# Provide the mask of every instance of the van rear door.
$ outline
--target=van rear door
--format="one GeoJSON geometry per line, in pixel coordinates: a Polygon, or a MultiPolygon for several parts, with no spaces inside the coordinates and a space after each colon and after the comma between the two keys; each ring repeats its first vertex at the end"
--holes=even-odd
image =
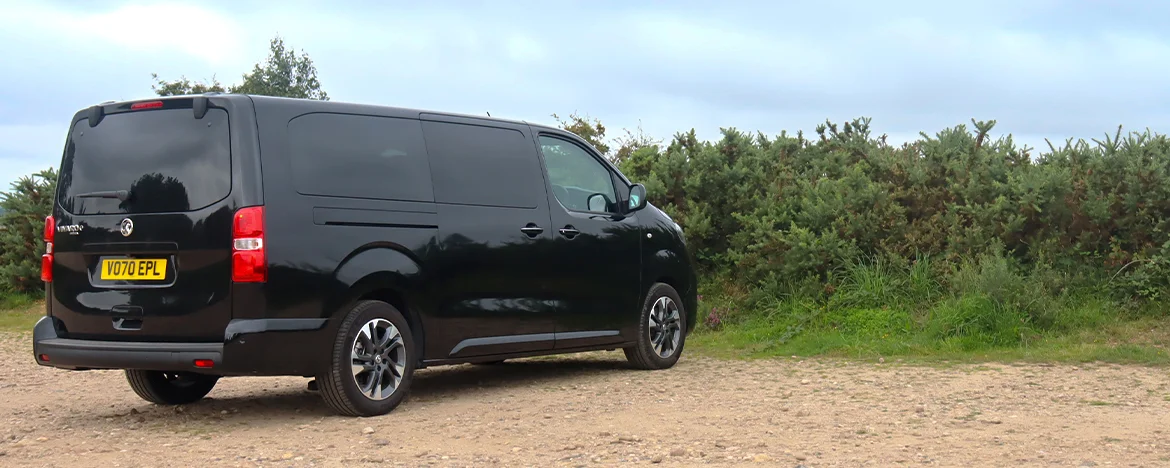
{"type": "Polygon", "coordinates": [[[232,160],[228,110],[209,107],[201,117],[194,109],[193,99],[169,99],[160,101],[113,106],[106,112],[75,120],[67,140],[58,183],[55,219],[53,280],[50,286],[50,314],[61,320],[68,338],[147,341],[220,341],[231,318],[232,160]],[[90,124],[96,115],[100,117],[96,126],[90,124]]]}

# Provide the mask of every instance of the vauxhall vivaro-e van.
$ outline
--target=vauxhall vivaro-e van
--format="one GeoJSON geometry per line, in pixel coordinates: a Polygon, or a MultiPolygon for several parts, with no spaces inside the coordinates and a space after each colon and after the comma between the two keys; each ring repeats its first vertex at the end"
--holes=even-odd
{"type": "Polygon", "coordinates": [[[388,413],[407,396],[414,369],[432,365],[500,362],[508,358],[621,348],[636,369],[664,369],[676,363],[696,319],[696,279],[680,226],[646,201],[645,187],[631,182],[584,140],[559,129],[514,121],[378,106],[254,96],[210,94],[95,105],[74,115],[64,150],[53,211],[46,221],[42,275],[47,287],[46,316],[34,326],[34,357],[39,364],[72,370],[124,369],[131,388],[142,398],[158,404],[186,404],[202,399],[223,376],[284,375],[312,377],[327,404],[344,415],[366,416],[388,413]]]}

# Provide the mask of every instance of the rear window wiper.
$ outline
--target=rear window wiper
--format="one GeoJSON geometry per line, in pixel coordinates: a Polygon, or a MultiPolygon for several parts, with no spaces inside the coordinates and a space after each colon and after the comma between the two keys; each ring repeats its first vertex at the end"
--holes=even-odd
{"type": "Polygon", "coordinates": [[[130,198],[130,192],[126,190],[117,190],[115,191],[99,191],[77,194],[76,197],[83,198],[108,198],[117,199],[124,202],[130,198]]]}

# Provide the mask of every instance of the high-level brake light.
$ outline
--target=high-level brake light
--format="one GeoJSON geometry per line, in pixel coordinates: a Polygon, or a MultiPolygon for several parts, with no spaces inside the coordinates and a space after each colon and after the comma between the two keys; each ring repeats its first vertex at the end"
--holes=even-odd
{"type": "Polygon", "coordinates": [[[130,109],[133,110],[151,109],[163,107],[163,101],[148,101],[146,102],[140,102],[132,104],[130,109]]]}

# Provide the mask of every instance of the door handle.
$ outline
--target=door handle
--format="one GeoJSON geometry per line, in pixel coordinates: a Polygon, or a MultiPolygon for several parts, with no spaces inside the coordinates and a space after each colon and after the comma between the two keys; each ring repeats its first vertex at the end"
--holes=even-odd
{"type": "Polygon", "coordinates": [[[533,223],[529,223],[529,224],[519,230],[531,238],[534,238],[539,235],[543,232],[543,228],[540,227],[533,223]]]}
{"type": "Polygon", "coordinates": [[[576,237],[581,232],[571,225],[567,225],[563,228],[559,229],[560,234],[565,237],[569,239],[576,237]]]}

